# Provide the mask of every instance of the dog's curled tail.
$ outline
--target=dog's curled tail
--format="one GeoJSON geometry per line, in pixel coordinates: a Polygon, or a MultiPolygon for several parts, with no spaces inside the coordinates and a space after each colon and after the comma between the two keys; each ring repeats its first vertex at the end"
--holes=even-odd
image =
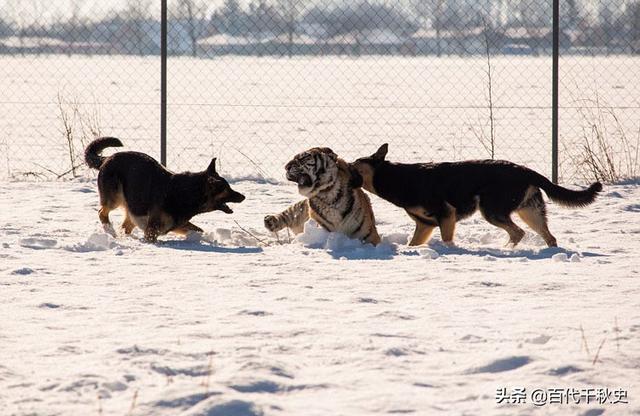
{"type": "Polygon", "coordinates": [[[596,198],[598,194],[603,188],[601,182],[596,182],[590,185],[587,189],[581,190],[574,190],[568,189],[553,183],[543,176],[535,172],[534,173],[534,184],[543,190],[551,200],[567,207],[582,207],[591,204],[596,198]]]}
{"type": "Polygon", "coordinates": [[[101,152],[105,149],[109,147],[121,147],[123,146],[122,142],[118,139],[113,137],[102,137],[96,139],[89,144],[85,150],[84,157],[85,155],[85,161],[88,166],[93,169],[100,169],[106,157],[101,156],[101,152]]]}

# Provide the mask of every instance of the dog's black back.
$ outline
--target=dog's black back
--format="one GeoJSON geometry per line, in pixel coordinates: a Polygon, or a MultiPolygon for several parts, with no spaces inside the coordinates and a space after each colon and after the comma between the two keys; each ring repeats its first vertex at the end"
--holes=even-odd
{"type": "Polygon", "coordinates": [[[547,225],[545,204],[541,194],[541,189],[553,200],[563,205],[576,207],[591,204],[603,186],[599,183],[594,183],[587,190],[575,191],[556,185],[535,171],[508,161],[480,160],[458,162],[405,164],[385,161],[388,147],[385,143],[372,156],[361,158],[350,164],[362,178],[363,188],[400,207],[404,208],[417,225],[411,244],[418,245],[427,241],[432,229],[436,226],[440,227],[444,242],[452,242],[456,221],[467,217],[479,209],[488,222],[504,229],[509,233],[511,243],[515,245],[525,233],[509,218],[514,211],[551,246],[556,245],[556,241],[549,231],[547,225]]]}
{"type": "MultiPolygon", "coordinates": [[[[173,174],[151,157],[143,153],[130,151],[117,153],[105,160],[100,169],[98,176],[98,185],[102,196],[108,197],[111,192],[117,192],[119,186],[125,198],[128,209],[133,215],[146,215],[153,206],[166,205],[166,198],[171,196],[173,192],[170,191],[173,174]]],[[[197,195],[199,199],[203,197],[201,180],[196,180],[188,184],[183,195],[197,195]]]]}
{"type": "Polygon", "coordinates": [[[512,212],[523,199],[528,187],[534,183],[536,173],[528,168],[506,161],[482,160],[474,161],[410,164],[394,163],[385,161],[376,168],[373,183],[376,193],[383,198],[401,207],[423,206],[436,215],[442,210],[442,202],[446,201],[455,207],[458,218],[463,218],[471,214],[476,210],[476,197],[500,206],[503,211],[512,212]]]}

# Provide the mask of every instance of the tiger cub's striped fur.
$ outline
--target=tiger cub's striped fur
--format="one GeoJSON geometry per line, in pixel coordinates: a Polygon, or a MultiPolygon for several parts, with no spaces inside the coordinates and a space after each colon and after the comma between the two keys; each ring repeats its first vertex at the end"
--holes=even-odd
{"type": "Polygon", "coordinates": [[[278,215],[267,215],[264,220],[265,226],[269,231],[276,232],[287,227],[296,233],[301,233],[307,220],[311,218],[328,231],[343,233],[351,238],[376,245],[381,241],[375,225],[375,219],[369,198],[360,188],[362,184],[362,177],[353,170],[329,148],[313,148],[295,156],[285,167],[287,179],[297,183],[300,194],[308,198],[298,202],[278,215]]]}

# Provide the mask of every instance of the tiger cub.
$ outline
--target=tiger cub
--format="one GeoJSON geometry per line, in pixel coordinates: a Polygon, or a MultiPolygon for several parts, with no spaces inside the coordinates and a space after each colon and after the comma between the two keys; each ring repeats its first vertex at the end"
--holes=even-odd
{"type": "Polygon", "coordinates": [[[294,204],[278,215],[267,215],[264,219],[265,227],[273,233],[288,227],[295,233],[301,233],[309,218],[313,219],[325,229],[331,232],[341,232],[350,238],[377,245],[380,241],[370,200],[362,190],[362,177],[330,149],[317,147],[298,154],[285,166],[287,180],[297,183],[299,193],[308,198],[294,204]]]}

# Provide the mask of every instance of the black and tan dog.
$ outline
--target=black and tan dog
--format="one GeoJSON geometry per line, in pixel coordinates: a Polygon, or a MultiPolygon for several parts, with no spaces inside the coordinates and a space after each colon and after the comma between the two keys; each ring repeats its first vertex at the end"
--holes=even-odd
{"type": "Polygon", "coordinates": [[[189,221],[197,214],[218,210],[228,213],[233,212],[227,204],[233,202],[238,203],[246,199],[243,195],[231,189],[230,184],[215,171],[215,157],[205,171],[194,173],[189,172],[174,174],[146,154],[132,151],[120,152],[106,158],[100,155],[105,148],[123,146],[119,138],[105,137],[94,140],[85,150],[85,161],[89,167],[99,170],[98,183],[101,207],[99,211],[99,218],[106,230],[112,232],[109,216],[109,212],[121,206],[125,211],[125,219],[122,226],[126,234],[130,234],[136,226],[143,230],[145,239],[154,242],[158,236],[171,232],[185,235],[190,231],[203,232],[189,221]]]}
{"type": "Polygon", "coordinates": [[[508,232],[513,247],[524,237],[525,232],[511,220],[511,213],[516,212],[524,222],[543,238],[548,246],[557,246],[556,238],[550,233],[547,224],[545,203],[540,190],[544,191],[551,200],[568,207],[581,207],[592,203],[603,187],[599,182],[593,183],[588,189],[579,191],[567,189],[552,183],[547,178],[528,168],[506,161],[483,160],[445,163],[427,163],[411,164],[393,163],[385,160],[389,145],[384,144],[371,156],[358,159],[350,165],[362,176],[364,189],[404,209],[417,225],[410,245],[421,245],[427,241],[435,227],[439,227],[444,243],[452,243],[456,222],[469,216],[479,209],[488,222],[508,232]]]}

